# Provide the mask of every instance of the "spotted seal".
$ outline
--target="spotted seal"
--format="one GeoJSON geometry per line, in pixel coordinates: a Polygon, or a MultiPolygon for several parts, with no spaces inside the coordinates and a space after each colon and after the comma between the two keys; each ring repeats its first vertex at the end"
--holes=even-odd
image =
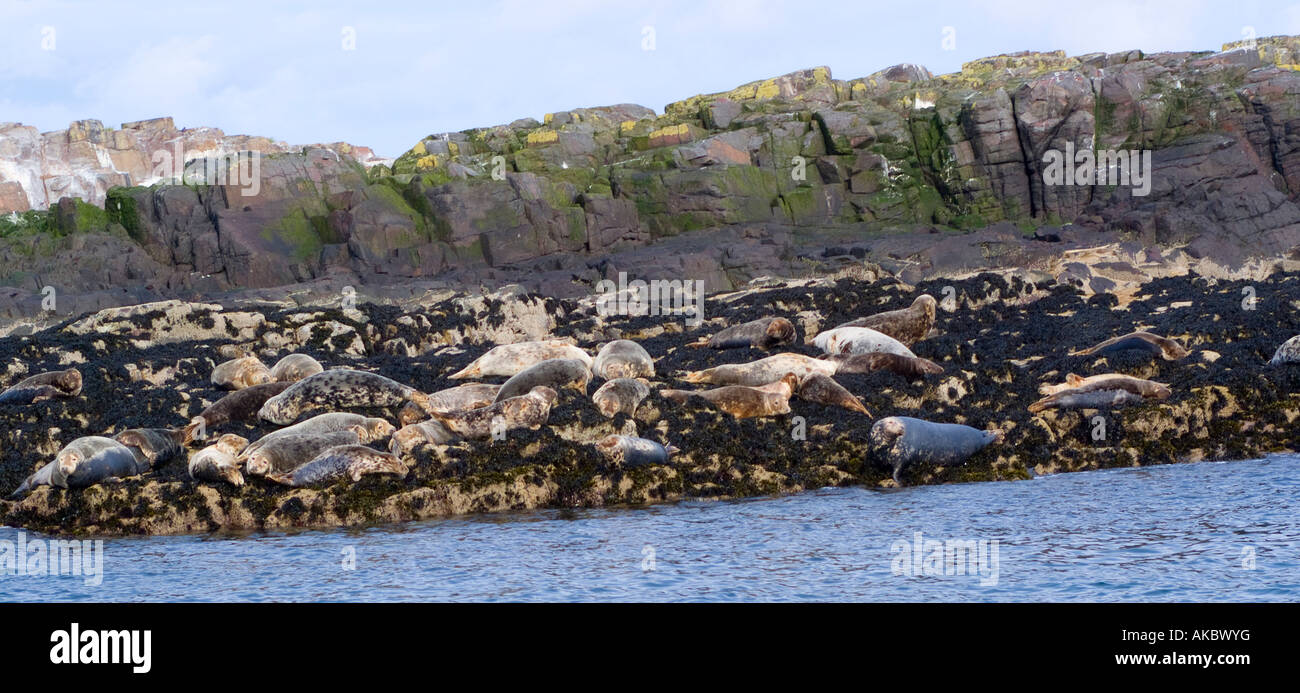
{"type": "Polygon", "coordinates": [[[369,436],[364,426],[353,426],[346,430],[314,434],[298,434],[282,436],[268,442],[251,451],[246,449],[236,458],[236,462],[242,463],[249,475],[264,476],[273,473],[287,473],[310,461],[326,449],[342,445],[362,444],[369,436]]]}
{"type": "Polygon", "coordinates": [[[643,378],[634,379],[628,378],[618,378],[605,382],[592,396],[593,403],[604,416],[611,418],[620,412],[630,416],[635,414],[637,408],[650,392],[649,382],[643,378]]]}
{"type": "Polygon", "coordinates": [[[1163,400],[1168,398],[1172,391],[1168,385],[1120,374],[1104,374],[1082,378],[1074,374],[1068,374],[1066,383],[1062,385],[1043,384],[1038,390],[1047,396],[1029,405],[1028,410],[1033,414],[1049,409],[1112,409],[1139,403],[1150,399],[1163,400]]]}
{"type": "Polygon", "coordinates": [[[235,486],[243,486],[244,478],[239,468],[237,457],[249,443],[245,438],[232,434],[224,434],[213,443],[190,456],[187,467],[189,475],[194,481],[227,482],[235,486]]]}
{"type": "Polygon", "coordinates": [[[267,402],[289,389],[294,384],[287,382],[269,382],[237,390],[225,396],[205,409],[184,428],[182,433],[183,443],[188,445],[195,440],[199,433],[210,434],[214,428],[226,422],[253,420],[267,402]]]}
{"type": "Polygon", "coordinates": [[[494,403],[514,397],[525,395],[537,386],[545,386],[557,391],[568,387],[586,395],[592,374],[584,362],[577,359],[550,359],[534,364],[508,379],[500,388],[495,397],[494,403]]]}
{"type": "Polygon", "coordinates": [[[800,379],[793,373],[787,373],[778,381],[761,386],[730,385],[703,391],[661,390],[660,395],[666,399],[679,403],[687,403],[692,397],[698,397],[707,401],[717,408],[738,418],[744,418],[790,414],[789,399],[798,387],[800,379]]]}
{"type": "Polygon", "coordinates": [[[407,425],[392,434],[389,449],[392,454],[400,456],[408,453],[423,443],[438,444],[446,444],[456,439],[456,434],[452,433],[444,424],[434,418],[429,420],[407,425]]]}
{"type": "MultiPolygon", "coordinates": [[[[429,406],[434,410],[444,412],[479,408],[494,403],[502,385],[483,383],[468,383],[429,394],[429,406]]],[[[408,402],[399,412],[398,419],[400,424],[407,425],[426,420],[429,415],[425,410],[412,402],[408,402]]]]}
{"type": "Polygon", "coordinates": [[[1268,363],[1271,365],[1279,365],[1300,362],[1300,334],[1287,340],[1277,348],[1273,356],[1268,363]]]}
{"type": "Polygon", "coordinates": [[[509,377],[540,361],[562,358],[573,358],[582,360],[590,367],[592,358],[583,350],[564,340],[544,340],[502,345],[494,347],[457,373],[450,375],[448,379],[459,379],[493,377],[509,377]]]}
{"type": "Polygon", "coordinates": [[[1160,356],[1166,360],[1179,360],[1186,357],[1189,351],[1176,341],[1146,331],[1136,331],[1125,335],[1106,340],[1094,346],[1084,350],[1073,352],[1070,356],[1106,356],[1125,351],[1139,351],[1151,357],[1160,356]]]}
{"type": "Polygon", "coordinates": [[[132,449],[137,455],[137,459],[144,462],[152,469],[182,455],[184,442],[184,429],[148,428],[138,428],[123,431],[114,436],[115,440],[132,449]]]}
{"type": "Polygon", "coordinates": [[[908,308],[884,312],[852,320],[837,326],[837,328],[856,327],[869,328],[892,338],[908,348],[925,338],[934,326],[936,321],[937,301],[928,294],[922,294],[908,308]]]}
{"type": "Polygon", "coordinates": [[[869,434],[870,447],[885,463],[892,467],[894,481],[901,486],[900,473],[905,466],[919,462],[942,466],[959,465],[989,444],[1003,442],[1004,434],[998,430],[981,430],[961,424],[939,423],[908,417],[891,416],[878,420],[872,427],[869,434]]]}
{"type": "Polygon", "coordinates": [[[285,436],[305,434],[320,434],[348,430],[358,425],[366,434],[362,443],[372,443],[388,436],[396,429],[392,424],[381,418],[364,416],[359,414],[344,412],[331,412],[318,415],[288,427],[267,434],[249,444],[245,452],[250,454],[270,442],[285,436]]]}
{"type": "Polygon", "coordinates": [[[37,487],[44,485],[67,489],[84,488],[114,478],[124,478],[141,474],[148,471],[148,465],[140,462],[130,448],[110,438],[99,436],[86,436],[74,440],[60,449],[53,460],[31,475],[15,490],[11,497],[21,497],[37,487]]]}
{"type": "Polygon", "coordinates": [[[891,353],[916,359],[915,354],[906,346],[894,338],[873,329],[864,327],[839,327],[818,334],[814,339],[814,345],[827,354],[861,354],[877,352],[891,353]]]}
{"type": "Polygon", "coordinates": [[[869,412],[859,398],[855,396],[829,376],[815,373],[800,383],[795,393],[800,399],[829,406],[837,406],[871,416],[869,412]]]}
{"type": "Polygon", "coordinates": [[[213,369],[210,379],[213,385],[221,389],[238,390],[257,385],[275,382],[270,370],[257,356],[249,355],[221,363],[213,369]]]}
{"type": "Polygon", "coordinates": [[[782,353],[747,363],[723,365],[699,371],[686,372],[681,378],[687,382],[720,385],[762,386],[777,381],[786,373],[793,373],[802,380],[814,374],[834,375],[836,371],[835,363],[795,353],[782,353]]]}
{"type": "Polygon", "coordinates": [[[50,399],[76,397],[82,393],[82,377],[79,371],[74,368],[61,371],[47,372],[28,377],[0,392],[0,404],[28,405],[50,399]]]}
{"type": "Polygon", "coordinates": [[[344,479],[356,482],[366,474],[393,474],[405,476],[409,470],[407,466],[391,453],[381,452],[363,445],[352,444],[328,448],[309,461],[290,472],[270,474],[265,478],[278,483],[294,487],[330,485],[344,479]]]}
{"type": "Polygon", "coordinates": [[[290,424],[302,413],[321,408],[334,410],[358,407],[393,407],[413,402],[429,413],[429,396],[413,388],[375,373],[348,369],[335,369],[316,374],[292,384],[285,390],[266,401],[259,413],[261,419],[280,425],[290,424]]]}
{"type": "Polygon", "coordinates": [[[593,373],[605,380],[621,378],[653,377],[655,373],[653,360],[645,349],[632,340],[621,339],[609,342],[601,347],[591,366],[593,373]]]}
{"type": "Polygon", "coordinates": [[[489,406],[467,411],[442,412],[431,412],[432,418],[445,426],[447,430],[458,436],[468,439],[487,439],[493,437],[494,421],[498,422],[501,432],[522,428],[537,429],[547,421],[551,408],[558,396],[554,389],[544,386],[536,386],[528,394],[499,401],[489,406]]]}
{"type": "Polygon", "coordinates": [[[819,358],[836,363],[836,374],[862,374],[881,370],[888,371],[907,378],[918,378],[943,372],[942,366],[930,360],[918,357],[911,357],[885,352],[873,352],[864,354],[825,354],[819,358]]]}
{"type": "Polygon", "coordinates": [[[615,434],[607,436],[594,445],[612,466],[630,469],[650,465],[668,464],[670,457],[679,450],[670,444],[666,446],[654,441],[639,437],[615,434]]]}
{"type": "Polygon", "coordinates": [[[271,377],[278,382],[295,382],[324,371],[324,367],[314,358],[308,355],[299,353],[291,353],[282,358],[273,365],[270,370],[271,377]]]}
{"type": "Polygon", "coordinates": [[[704,347],[720,350],[738,348],[752,347],[766,350],[791,343],[796,337],[795,327],[788,319],[780,317],[768,317],[725,328],[706,341],[695,342],[687,346],[704,347]]]}

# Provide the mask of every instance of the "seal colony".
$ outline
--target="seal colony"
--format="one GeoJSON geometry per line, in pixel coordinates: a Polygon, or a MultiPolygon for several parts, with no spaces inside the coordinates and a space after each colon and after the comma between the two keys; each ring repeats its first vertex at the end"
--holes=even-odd
{"type": "Polygon", "coordinates": [[[1300,415],[1300,326],[1286,307],[1300,298],[1300,275],[1278,274],[1250,285],[1273,298],[1249,314],[1240,308],[1241,283],[1192,276],[1154,280],[1126,305],[1107,293],[1085,297],[1069,286],[986,273],[965,279],[908,285],[847,279],[779,283],[717,300],[707,323],[693,327],[667,316],[601,316],[583,303],[514,295],[470,305],[450,298],[412,311],[366,304],[351,312],[293,309],[265,313],[266,323],[252,338],[140,345],[110,333],[74,334],[57,327],[29,336],[0,338],[1,389],[33,379],[42,388],[72,369],[81,386],[0,404],[0,493],[20,496],[0,503],[3,523],[54,533],[162,533],[364,524],[506,509],[641,504],[696,497],[729,498],[847,485],[885,486],[1028,478],[1036,474],[1206,459],[1238,459],[1300,447],[1292,422],[1300,415]],[[312,318],[337,324],[295,344],[278,338],[312,318]],[[508,310],[550,327],[543,333],[499,319],[508,310]],[[953,310],[926,310],[947,285],[956,289],[953,310]],[[252,361],[213,377],[219,365],[251,357],[252,361]],[[205,435],[184,438],[201,416],[205,435]],[[1096,417],[1105,420],[1106,436],[1094,438],[1096,417]]]}

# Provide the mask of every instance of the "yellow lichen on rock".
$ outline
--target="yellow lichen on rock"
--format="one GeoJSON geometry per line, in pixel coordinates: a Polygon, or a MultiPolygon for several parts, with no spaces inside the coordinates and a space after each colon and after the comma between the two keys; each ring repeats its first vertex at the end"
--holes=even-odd
{"type": "MultiPolygon", "coordinates": [[[[558,141],[558,131],[547,129],[540,129],[529,133],[526,138],[527,144],[531,146],[553,143],[558,141]]],[[[548,123],[550,115],[548,113],[548,123]]]]}

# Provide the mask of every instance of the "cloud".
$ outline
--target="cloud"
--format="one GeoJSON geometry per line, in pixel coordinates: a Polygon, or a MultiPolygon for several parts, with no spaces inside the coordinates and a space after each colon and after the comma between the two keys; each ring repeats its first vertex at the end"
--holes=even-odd
{"type": "Polygon", "coordinates": [[[1240,26],[1254,25],[1259,35],[1300,32],[1300,4],[1257,12],[1250,3],[1212,3],[1208,0],[1094,1],[1084,11],[1066,13],[1051,3],[989,0],[977,3],[935,1],[919,14],[911,6],[845,1],[812,7],[800,0],[644,0],[630,5],[593,0],[574,0],[561,6],[532,0],[493,0],[443,5],[353,4],[324,0],[307,5],[228,0],[218,14],[186,3],[141,0],[126,10],[94,4],[0,0],[0,115],[48,130],[62,128],[72,119],[97,118],[108,124],[171,114],[181,126],[212,126],[233,133],[269,136],[295,143],[347,141],[395,156],[429,133],[495,124],[575,107],[635,101],[659,110],[670,101],[808,67],[827,64],[840,79],[858,77],[900,62],[918,62],[938,71],[956,69],[964,61],[1003,52],[1060,48],[1074,54],[1095,51],[1213,49],[1240,36],[1240,26]],[[57,27],[57,51],[40,51],[40,26],[57,27]],[[957,27],[958,51],[940,50],[941,26],[957,27]],[[656,49],[642,51],[642,27],[655,26],[656,49]],[[356,50],[342,50],[342,27],[356,30],[356,50]]]}

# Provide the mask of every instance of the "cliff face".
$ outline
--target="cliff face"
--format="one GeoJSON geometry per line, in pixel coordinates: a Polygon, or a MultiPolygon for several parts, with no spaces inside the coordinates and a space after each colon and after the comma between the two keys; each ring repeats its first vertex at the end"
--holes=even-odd
{"type": "MultiPolygon", "coordinates": [[[[31,209],[45,209],[66,197],[74,197],[103,207],[108,189],[115,186],[152,185],[174,177],[159,174],[160,167],[175,169],[170,163],[183,167],[186,161],[241,152],[278,153],[303,149],[263,137],[224,134],[220,129],[206,127],[177,129],[171,117],[123,123],[120,129],[105,128],[99,120],[76,120],[65,130],[40,133],[36,128],[18,123],[0,123],[0,213],[21,212],[31,209]]],[[[336,143],[327,148],[365,163],[377,160],[368,148],[336,143]]]]}
{"type": "MultiPolygon", "coordinates": [[[[857,80],[836,80],[827,67],[807,70],[669,104],[661,115],[635,104],[576,109],[501,126],[428,136],[391,164],[369,167],[325,149],[265,155],[257,194],[233,185],[115,187],[106,191],[103,211],[65,198],[44,218],[20,219],[0,241],[1,283],[17,288],[7,298],[15,306],[49,284],[66,292],[129,293],[131,300],[286,285],[339,276],[362,282],[436,277],[454,284],[518,281],[552,296],[577,296],[620,269],[648,276],[703,278],[711,291],[733,289],[762,274],[799,275],[821,268],[823,258],[848,254],[913,274],[908,281],[992,264],[1017,265],[1042,241],[1071,238],[1132,242],[1143,258],[1160,257],[1166,248],[1236,268],[1252,257],[1286,255],[1300,239],[1300,38],[1278,37],[1203,53],[1107,54],[1020,53],[969,62],[959,73],[935,76],[922,67],[903,64],[857,80]],[[1147,195],[1125,185],[1048,185],[1044,177],[1050,152],[1151,151],[1147,195]]],[[[87,128],[75,128],[84,157],[99,156],[87,128]]],[[[129,136],[126,129],[94,135],[100,141],[129,136]]]]}

